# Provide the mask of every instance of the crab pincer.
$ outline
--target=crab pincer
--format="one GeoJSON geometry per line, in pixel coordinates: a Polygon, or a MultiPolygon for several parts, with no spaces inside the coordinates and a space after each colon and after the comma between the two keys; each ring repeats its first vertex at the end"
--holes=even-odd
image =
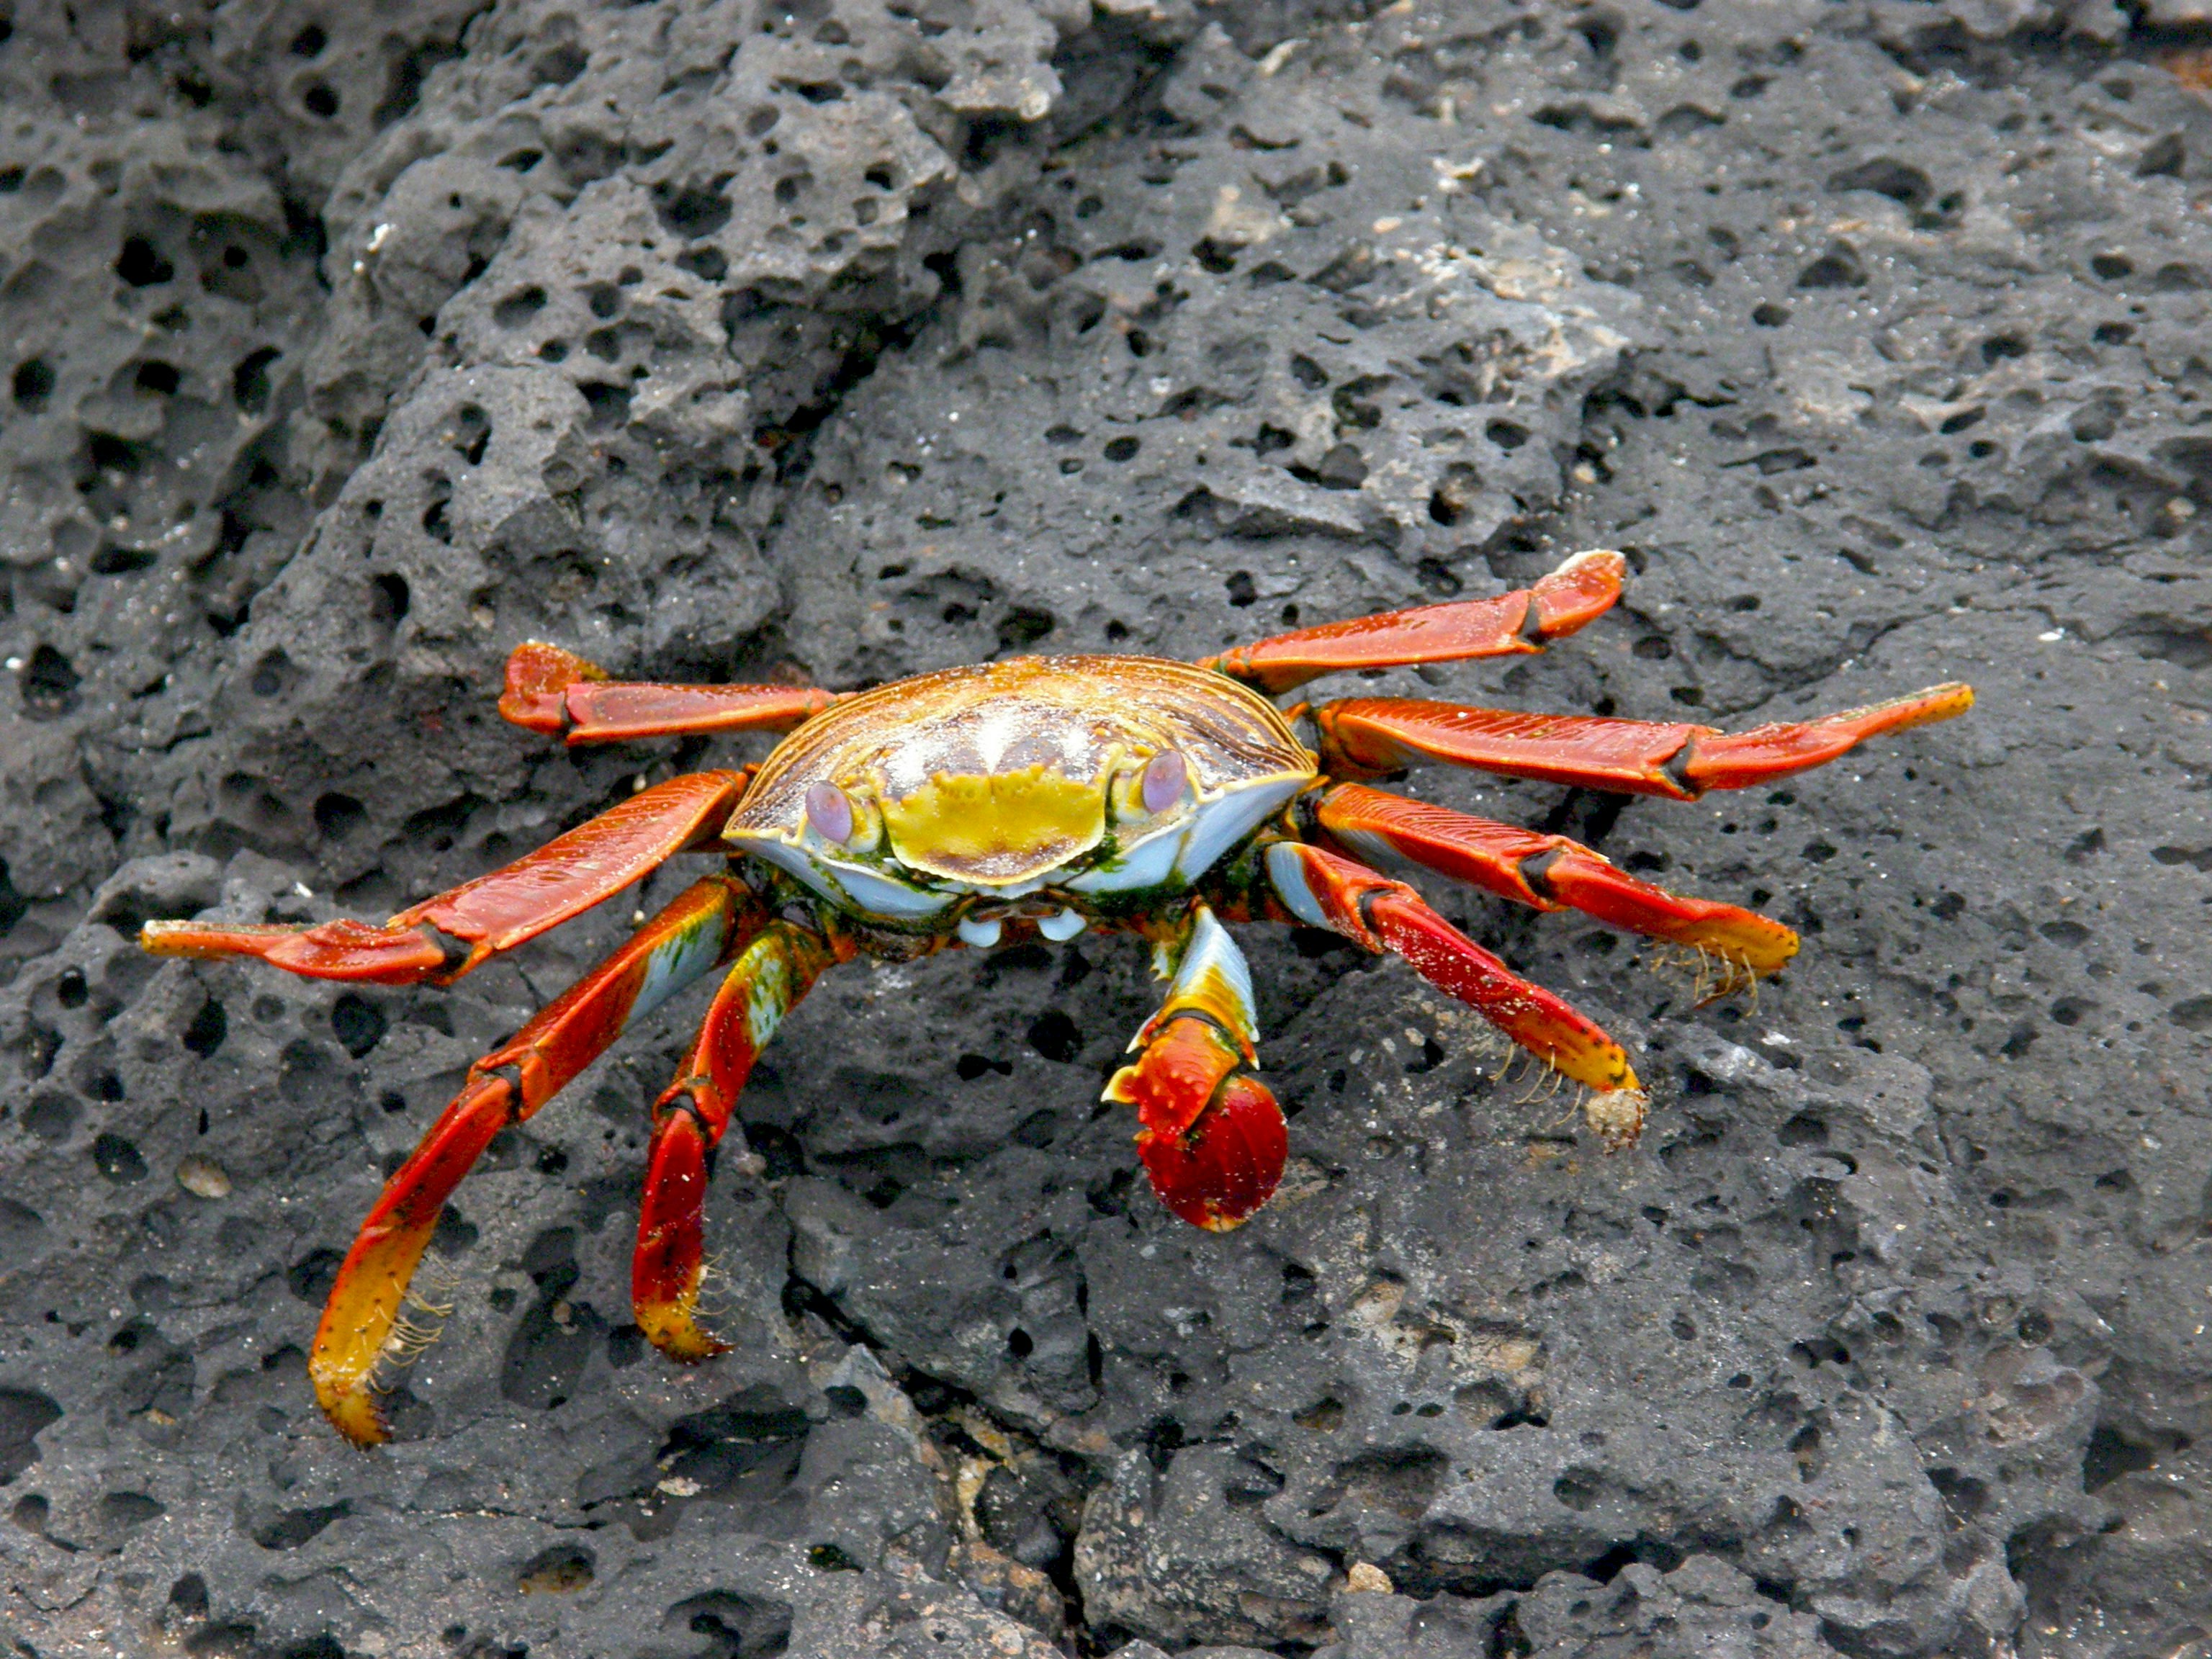
{"type": "Polygon", "coordinates": [[[1114,1074],[1103,1097],[1137,1107],[1140,1126],[1136,1139],[1140,1157],[1161,1202],[1180,1218],[1212,1231],[1225,1231],[1241,1224],[1266,1202],[1279,1184],[1287,1154],[1287,1128],[1273,1095],[1250,1073],[1257,1057],[1249,970],[1231,937],[1206,906],[1194,905],[1167,1002],[1133,1040],[1140,1058],[1114,1074]]]}

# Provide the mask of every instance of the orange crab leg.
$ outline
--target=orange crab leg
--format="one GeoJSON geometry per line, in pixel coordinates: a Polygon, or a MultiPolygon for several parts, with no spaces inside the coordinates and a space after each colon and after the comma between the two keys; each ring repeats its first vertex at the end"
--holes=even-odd
{"type": "Polygon", "coordinates": [[[1950,683],[1872,706],[1802,722],[1773,723],[1734,735],[1705,726],[1565,715],[1533,714],[1418,700],[1351,699],[1317,705],[1310,713],[1322,733],[1322,766],[1331,776],[1370,777],[1431,762],[1590,788],[1692,799],[1710,790],[1744,787],[1822,765],[1873,737],[1951,718],[1971,708],[1974,695],[1966,685],[1950,683]]]}
{"type": "Polygon", "coordinates": [[[1616,551],[1594,550],[1578,554],[1529,587],[1492,598],[1425,606],[1317,626],[1234,648],[1200,664],[1275,696],[1329,672],[1535,653],[1553,639],[1573,633],[1611,607],[1618,598],[1626,563],[1616,551]]]}
{"type": "Polygon", "coordinates": [[[409,1285],[447,1198],[498,1132],[530,1116],[604,1051],[629,1023],[726,957],[734,941],[749,936],[763,921],[751,890],[732,877],[717,875],[692,886],[505,1043],[473,1064],[463,1089],[388,1182],[342,1264],[319,1328],[308,1368],[319,1402],[335,1425],[358,1445],[374,1444],[386,1437],[375,1399],[380,1367],[401,1362],[431,1334],[403,1316],[409,1285]]]}
{"type": "Polygon", "coordinates": [[[696,1362],[726,1349],[702,1329],[696,1318],[702,1272],[702,1212],[711,1154],[723,1135],[758,1054],[788,1012],[840,954],[831,944],[799,927],[777,921],[746,944],[721,985],[678,1078],[653,1106],[654,1127],[633,1267],[633,1300],[637,1325],[658,1349],[674,1359],[696,1362]]]}
{"type": "Polygon", "coordinates": [[[544,642],[529,641],[517,647],[508,659],[499,711],[508,721],[548,735],[562,737],[569,745],[683,734],[742,731],[787,731],[836,702],[839,695],[817,689],[763,685],[692,685],[611,682],[604,671],[572,653],[544,642]]]}
{"type": "Polygon", "coordinates": [[[1738,974],[1758,977],[1778,972],[1798,951],[1797,935],[1785,926],[1737,906],[1674,894],[1629,876],[1593,850],[1563,836],[1541,834],[1347,782],[1313,797],[1314,820],[1328,838],[1373,866],[1413,863],[1540,910],[1577,909],[1612,927],[1658,938],[1719,957],[1738,974]]]}
{"type": "Polygon", "coordinates": [[[746,784],[746,773],[718,771],[681,775],[644,790],[503,868],[405,909],[382,926],[345,919],[304,928],[153,921],[142,928],[141,945],[156,955],[200,957],[251,957],[300,975],[404,985],[428,979],[447,985],[489,959],[562,923],[646,876],[676,853],[713,844],[746,784]]]}
{"type": "Polygon", "coordinates": [[[1585,1109],[1592,1127],[1613,1146],[1633,1143],[1642,1127],[1646,1103],[1625,1051],[1592,1022],[1554,994],[1513,973],[1498,958],[1462,935],[1410,888],[1340,855],[1304,843],[1281,840],[1267,848],[1264,864],[1274,890],[1291,917],[1310,926],[1331,929],[1375,952],[1397,954],[1432,985],[1476,1009],[1516,1043],[1593,1091],[1585,1109]]]}
{"type": "Polygon", "coordinates": [[[1162,1204],[1182,1219],[1212,1231],[1224,1231],[1240,1224],[1267,1201],[1279,1182],[1287,1153],[1287,1127],[1272,1093],[1255,1078],[1256,1028],[1249,969],[1224,928],[1202,903],[1190,913],[1171,987],[1164,1006],[1140,1030],[1130,1046],[1141,1050],[1136,1061],[1118,1070],[1107,1086],[1103,1098],[1137,1107],[1139,1152],[1162,1204]]]}

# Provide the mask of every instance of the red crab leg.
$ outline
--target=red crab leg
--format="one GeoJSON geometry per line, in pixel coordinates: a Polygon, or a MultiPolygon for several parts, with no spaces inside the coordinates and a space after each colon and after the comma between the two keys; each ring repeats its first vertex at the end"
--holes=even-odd
{"type": "Polygon", "coordinates": [[[1300,842],[1282,840],[1267,847],[1266,868],[1276,893],[1291,917],[1308,925],[1331,929],[1376,952],[1396,953],[1432,985],[1474,1008],[1517,1044],[1593,1091],[1585,1106],[1589,1123],[1611,1146],[1633,1143],[1642,1127],[1646,1102],[1626,1054],[1600,1028],[1553,994],[1522,978],[1437,915],[1413,890],[1342,856],[1300,842]]]}
{"type": "Polygon", "coordinates": [[[1592,850],[1565,837],[1540,834],[1352,783],[1334,786],[1314,799],[1315,820],[1329,838],[1372,866],[1413,864],[1484,889],[1502,897],[1550,912],[1571,906],[1612,927],[1668,940],[1722,958],[1731,969],[1723,988],[1735,988],[1735,978],[1767,975],[1780,970],[1798,951],[1797,935],[1779,922],[1730,904],[1680,896],[1634,878],[1592,850]]]}
{"type": "Polygon", "coordinates": [[[425,979],[447,985],[486,961],[571,918],[647,875],[678,852],[713,845],[746,783],[744,772],[716,771],[681,775],[641,792],[505,867],[405,909],[382,926],[345,919],[304,928],[153,921],[142,929],[141,946],[157,955],[202,957],[252,957],[302,976],[406,985],[425,979]]]}
{"type": "Polygon", "coordinates": [[[386,1437],[375,1399],[380,1366],[403,1360],[432,1334],[402,1316],[410,1283],[450,1194],[498,1132],[528,1117],[602,1053],[630,1021],[716,964],[761,921],[751,892],[732,878],[715,875],[692,886],[505,1043],[472,1065],[465,1085],[388,1182],[344,1258],[323,1315],[308,1366],[318,1400],[335,1425],[357,1444],[370,1445],[386,1437]]]}
{"type": "Polygon", "coordinates": [[[711,1006],[677,1079],[653,1108],[654,1127],[633,1266],[633,1299],[637,1324],[656,1347],[678,1361],[699,1361],[726,1348],[702,1330],[696,1317],[702,1271],[702,1212],[711,1153],[722,1137],[757,1056],[785,1016],[839,955],[832,945],[802,929],[781,921],[771,924],[741,951],[711,1006]]]}
{"type": "Polygon", "coordinates": [[[1287,1152],[1287,1127],[1272,1093],[1252,1075],[1256,1032],[1249,969],[1229,934],[1203,904],[1194,905],[1166,1003],[1131,1042],[1141,1054],[1111,1078],[1103,1098],[1138,1108],[1137,1146],[1156,1192],[1166,1208],[1187,1222],[1215,1232],[1233,1229],[1264,1204],[1279,1182],[1287,1152]]]}
{"type": "Polygon", "coordinates": [[[518,647],[508,659],[499,711],[508,721],[548,735],[561,736],[571,745],[680,734],[750,730],[787,731],[836,702],[838,695],[817,689],[763,685],[688,685],[613,682],[594,665],[558,647],[533,641],[518,647]]]}
{"type": "Polygon", "coordinates": [[[1873,706],[1802,722],[1773,723],[1732,735],[1705,726],[1567,715],[1533,714],[1417,700],[1352,699],[1318,705],[1310,712],[1322,733],[1322,769],[1334,776],[1370,777],[1431,762],[1602,790],[1694,799],[1709,789],[1742,787],[1800,772],[1832,761],[1871,737],[1945,720],[1966,712],[1974,701],[1971,687],[1950,683],[1873,706]]]}
{"type": "Polygon", "coordinates": [[[1616,551],[1581,552],[1529,587],[1491,598],[1425,606],[1317,626],[1234,648],[1200,664],[1276,695],[1328,673],[1538,652],[1551,640],[1573,633],[1611,607],[1617,599],[1626,565],[1616,551]]]}

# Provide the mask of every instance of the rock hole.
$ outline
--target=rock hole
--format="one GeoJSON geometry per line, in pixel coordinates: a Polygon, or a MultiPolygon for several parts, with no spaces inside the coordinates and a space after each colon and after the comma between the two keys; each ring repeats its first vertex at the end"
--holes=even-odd
{"type": "Polygon", "coordinates": [[[1830,188],[1841,191],[1866,189],[1888,197],[1915,210],[1934,195],[1934,187],[1927,174],[1916,167],[1882,156],[1831,175],[1830,188]]]}
{"type": "MultiPolygon", "coordinates": [[[[370,609],[372,619],[380,627],[390,629],[407,616],[411,606],[411,592],[405,579],[396,573],[386,572],[373,576],[370,580],[370,609]]],[[[441,503],[434,511],[443,512],[441,503]]]]}
{"type": "Polygon", "coordinates": [[[1056,625],[1056,619],[1049,611],[1028,607],[1017,607],[1002,618],[996,629],[1000,652],[1017,651],[1026,648],[1052,632],[1056,625]]]}
{"type": "Polygon", "coordinates": [[[112,1540],[167,1513],[164,1505],[149,1497],[134,1492],[118,1492],[104,1495],[97,1507],[97,1528],[105,1535],[112,1540]]]}
{"type": "Polygon", "coordinates": [[[586,429],[601,431],[619,428],[627,424],[632,393],[629,386],[592,380],[581,384],[578,388],[591,407],[586,429]]]}
{"type": "Polygon", "coordinates": [[[727,223],[732,213],[732,204],[722,192],[727,176],[711,181],[695,182],[672,188],[665,185],[657,189],[656,212],[664,228],[684,240],[697,240],[711,236],[727,223]]]}
{"type": "Polygon", "coordinates": [[[556,1545],[531,1558],[517,1572],[516,1586],[522,1594],[568,1594],[590,1585],[595,1576],[596,1559],[592,1551],[577,1545],[556,1545]]]}
{"type": "Polygon", "coordinates": [[[249,1528],[250,1537],[264,1550],[287,1551],[304,1546],[337,1521],[351,1514],[350,1500],[342,1499],[331,1504],[279,1511],[267,1516],[249,1528]]]}
{"type": "Polygon", "coordinates": [[[677,258],[675,263],[679,268],[708,283],[720,283],[726,274],[728,266],[726,256],[718,247],[705,246],[689,250],[677,258]]]}
{"type": "MultiPolygon", "coordinates": [[[[61,1407],[43,1393],[26,1389],[0,1388],[0,1482],[11,1480],[40,1458],[35,1436],[64,1416],[61,1407]]],[[[30,1529],[42,1529],[44,1510],[39,1511],[40,1527],[30,1529]]],[[[22,1520],[18,1504],[18,1522],[22,1520]]]]}
{"type": "Polygon", "coordinates": [[[307,88],[301,99],[302,105],[308,112],[325,121],[332,118],[338,113],[341,101],[337,91],[325,83],[317,82],[307,88]]]}
{"type": "Polygon", "coordinates": [[[1030,1024],[1026,1038],[1034,1051],[1049,1060],[1063,1064],[1073,1061],[1079,1055],[1083,1044],[1080,1031],[1070,1016],[1060,1010],[1048,1010],[1030,1024]]]}
{"type": "Polygon", "coordinates": [[[389,1021],[382,1010],[356,993],[349,991],[340,995],[331,1010],[330,1019],[334,1032],[349,1055],[357,1060],[369,1053],[386,1035],[389,1021]]]}
{"type": "Polygon", "coordinates": [[[471,466],[481,465],[492,432],[491,423],[484,410],[476,404],[462,405],[457,413],[455,447],[471,466]]]}
{"type": "Polygon", "coordinates": [[[511,329],[521,326],[542,310],[547,302],[547,295],[543,288],[536,284],[531,284],[510,293],[494,305],[491,314],[495,324],[502,328],[511,329]]]}
{"type": "Polygon", "coordinates": [[[1255,584],[1250,572],[1237,569],[1224,580],[1224,586],[1231,605],[1239,608],[1249,607],[1255,602],[1258,596],[1255,584]]]}
{"type": "Polygon", "coordinates": [[[249,678],[249,687],[253,695],[264,698],[274,698],[285,690],[289,676],[290,665],[289,657],[279,648],[266,653],[254,667],[249,678]]]}
{"type": "Polygon", "coordinates": [[[139,362],[134,373],[134,383],[138,389],[157,395],[174,395],[180,384],[180,373],[174,365],[155,360],[139,362]]]}
{"type": "Polygon", "coordinates": [[[116,274],[130,285],[141,288],[169,283],[174,276],[173,265],[163,257],[152,242],[141,235],[126,239],[113,266],[116,274]]]}
{"type": "Polygon", "coordinates": [[[51,366],[41,358],[30,358],[19,364],[14,373],[11,386],[15,401],[27,411],[36,412],[44,409],[56,383],[56,376],[51,366]]]}
{"type": "Polygon", "coordinates": [[[273,346],[257,349],[240,360],[234,368],[231,379],[234,403],[243,413],[258,414],[266,410],[271,394],[271,382],[268,367],[281,355],[273,346]]]}
{"type": "Polygon", "coordinates": [[[92,1147],[92,1157],[100,1174],[110,1182],[118,1185],[132,1183],[143,1180],[148,1173],[147,1164],[133,1143],[110,1132],[104,1132],[96,1138],[92,1147]]]}
{"type": "Polygon", "coordinates": [[[297,33],[291,41],[289,50],[294,55],[305,58],[313,58],[320,55],[327,46],[327,34],[319,25],[309,24],[297,33]]]}
{"type": "Polygon", "coordinates": [[[26,716],[34,721],[58,719],[74,711],[78,705],[77,690],[81,679],[70,659],[50,644],[41,643],[34,648],[19,678],[19,690],[26,716]]]}
{"type": "Polygon", "coordinates": [[[319,1306],[327,1297],[344,1257],[335,1249],[320,1246],[288,1268],[285,1278],[290,1292],[301,1301],[319,1306]]]}
{"type": "Polygon", "coordinates": [[[204,1058],[210,1057],[221,1048],[228,1035],[228,1020],[224,1005],[211,996],[203,1005],[182,1034],[181,1042],[189,1051],[204,1058]]]}

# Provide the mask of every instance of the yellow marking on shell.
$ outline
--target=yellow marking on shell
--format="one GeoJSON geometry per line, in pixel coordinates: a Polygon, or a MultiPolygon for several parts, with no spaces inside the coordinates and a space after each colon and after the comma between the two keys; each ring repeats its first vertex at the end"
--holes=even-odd
{"type": "Polygon", "coordinates": [[[1102,782],[1073,780],[1046,763],[1012,771],[984,775],[937,775],[921,787],[880,806],[885,827],[898,859],[908,867],[951,879],[1012,884],[1050,869],[1097,845],[1104,834],[1106,791],[1102,782]]]}

